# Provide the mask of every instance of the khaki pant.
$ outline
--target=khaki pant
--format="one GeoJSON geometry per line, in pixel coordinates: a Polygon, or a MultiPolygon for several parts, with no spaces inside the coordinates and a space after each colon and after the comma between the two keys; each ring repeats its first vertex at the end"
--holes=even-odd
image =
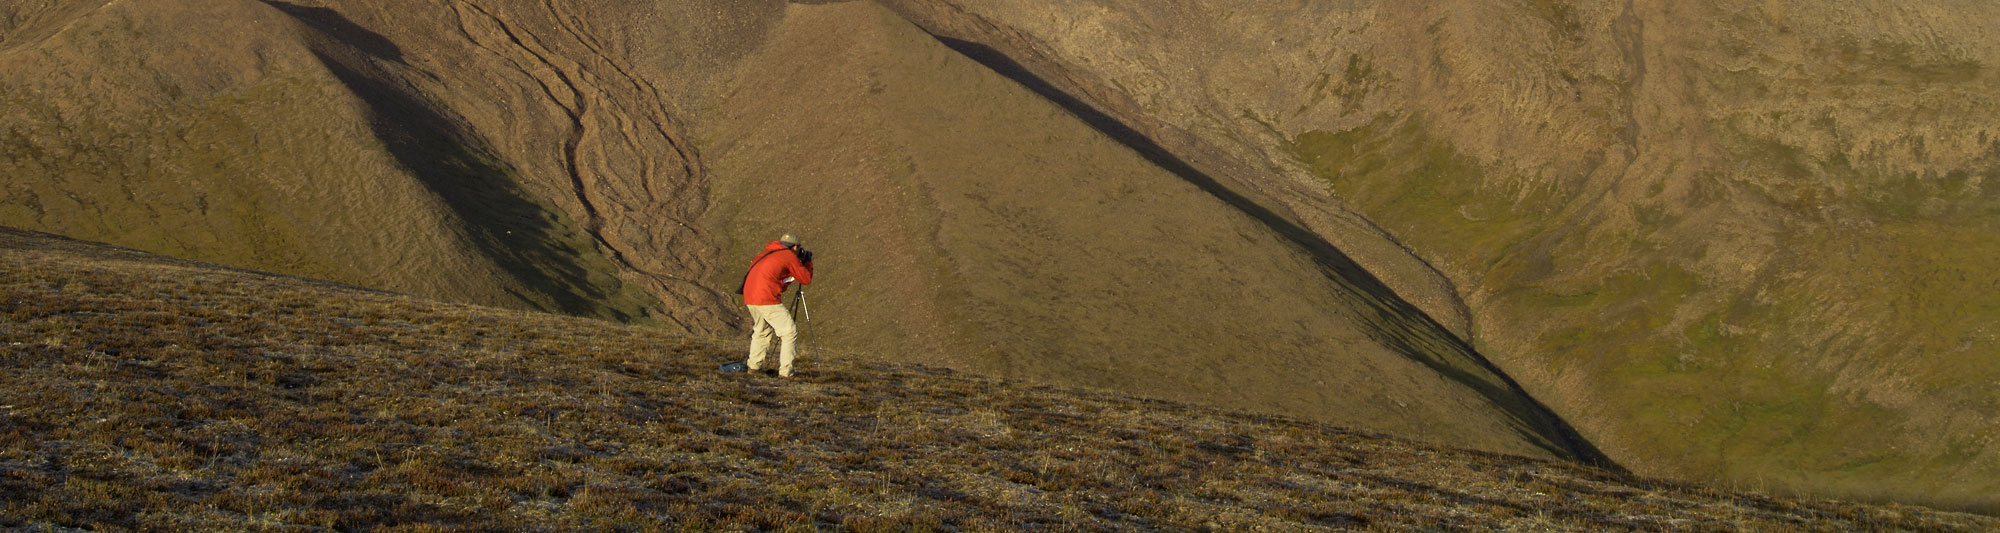
{"type": "Polygon", "coordinates": [[[780,339],[779,375],[791,376],[796,352],[796,343],[798,332],[791,316],[783,305],[747,305],[753,327],[753,332],[750,343],[747,365],[751,371],[757,371],[766,357],[773,333],[780,339]]]}

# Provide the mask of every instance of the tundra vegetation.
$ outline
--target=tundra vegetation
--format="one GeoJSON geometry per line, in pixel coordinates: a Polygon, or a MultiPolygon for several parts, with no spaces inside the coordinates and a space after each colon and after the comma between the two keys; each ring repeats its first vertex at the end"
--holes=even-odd
{"type": "Polygon", "coordinates": [[[2000,526],[1993,518],[1912,507],[1772,496],[1641,477],[1567,462],[1466,450],[1310,422],[1092,390],[1037,385],[830,352],[811,353],[802,382],[715,371],[717,362],[736,358],[736,345],[581,318],[448,303],[326,282],[179,260],[41,234],[0,230],[0,527],[123,529],[261,529],[387,527],[420,531],[483,529],[903,530],[1056,528],[1105,530],[1391,528],[1557,530],[1982,530],[2000,526]]]}

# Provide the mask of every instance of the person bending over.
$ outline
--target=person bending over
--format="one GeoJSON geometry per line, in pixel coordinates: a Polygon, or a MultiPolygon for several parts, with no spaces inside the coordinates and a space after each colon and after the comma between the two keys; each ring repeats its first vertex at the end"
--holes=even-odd
{"type": "Polygon", "coordinates": [[[770,242],[752,261],[742,292],[753,328],[746,365],[749,371],[758,372],[766,357],[773,334],[780,340],[778,367],[778,376],[792,378],[798,332],[792,316],[782,304],[780,297],[789,284],[795,282],[803,286],[812,283],[812,253],[802,247],[798,238],[792,234],[786,234],[778,240],[770,242]]]}

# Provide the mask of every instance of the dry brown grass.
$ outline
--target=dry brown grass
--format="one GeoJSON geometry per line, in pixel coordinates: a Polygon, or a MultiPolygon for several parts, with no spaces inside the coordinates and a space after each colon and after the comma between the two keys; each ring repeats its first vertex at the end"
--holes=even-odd
{"type": "Polygon", "coordinates": [[[295,278],[237,271],[0,229],[0,527],[130,529],[348,529],[382,526],[419,531],[486,529],[753,530],[1128,529],[1378,529],[1973,530],[2000,527],[1992,518],[1906,507],[1773,497],[1639,478],[1562,463],[1450,449],[1311,423],[1078,390],[1032,386],[928,368],[870,363],[839,354],[808,359],[802,381],[713,371],[738,348],[597,321],[448,304],[295,278]]]}

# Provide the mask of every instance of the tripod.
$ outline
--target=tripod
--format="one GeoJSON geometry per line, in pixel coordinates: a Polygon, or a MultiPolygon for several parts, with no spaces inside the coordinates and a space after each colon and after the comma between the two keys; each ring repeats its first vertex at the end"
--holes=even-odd
{"type": "Polygon", "coordinates": [[[816,356],[817,350],[813,335],[813,330],[811,326],[810,310],[806,300],[806,295],[803,285],[798,288],[795,296],[788,310],[793,316],[803,318],[804,330],[806,338],[805,347],[810,348],[809,352],[816,356]]]}

